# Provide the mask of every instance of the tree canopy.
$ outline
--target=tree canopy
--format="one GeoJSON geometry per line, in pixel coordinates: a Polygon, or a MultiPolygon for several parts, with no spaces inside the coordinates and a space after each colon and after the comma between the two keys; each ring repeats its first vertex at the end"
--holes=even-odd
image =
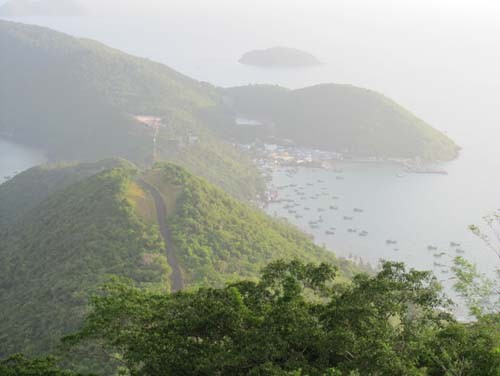
{"type": "Polygon", "coordinates": [[[335,284],[336,269],[328,264],[313,265],[294,261],[289,262],[277,261],[264,268],[260,282],[243,281],[220,288],[202,288],[196,291],[162,294],[143,291],[124,281],[107,284],[93,302],[93,308],[81,330],[64,340],[68,346],[95,340],[121,359],[129,375],[399,375],[497,375],[500,368],[500,339],[498,315],[488,316],[477,322],[468,324],[457,323],[446,311],[447,304],[434,277],[428,272],[406,270],[403,264],[386,262],[376,276],[358,274],[350,284],[335,284]]]}

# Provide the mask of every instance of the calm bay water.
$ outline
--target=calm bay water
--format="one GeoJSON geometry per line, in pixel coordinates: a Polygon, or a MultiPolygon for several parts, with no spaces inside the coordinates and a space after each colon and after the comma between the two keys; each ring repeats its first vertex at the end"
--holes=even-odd
{"type": "MultiPolygon", "coordinates": [[[[450,241],[461,243],[465,257],[477,263],[481,271],[491,273],[498,265],[498,260],[466,228],[471,224],[481,224],[483,216],[500,208],[500,161],[498,100],[499,76],[491,74],[500,63],[500,58],[497,54],[481,60],[482,69],[476,69],[474,75],[464,74],[480,61],[459,59],[462,46],[448,45],[445,50],[429,31],[428,40],[413,41],[433,55],[432,62],[403,37],[398,45],[391,30],[362,34],[362,23],[328,23],[331,33],[320,38],[306,30],[299,37],[293,36],[288,28],[274,31],[271,38],[266,30],[229,26],[222,23],[204,28],[202,16],[199,30],[187,29],[181,25],[194,22],[175,14],[166,20],[102,18],[60,19],[28,18],[20,21],[48,26],[78,36],[89,37],[134,54],[160,61],[190,76],[222,86],[241,85],[251,83],[274,83],[293,88],[325,82],[349,83],[378,90],[399,102],[439,129],[445,131],[464,148],[458,160],[442,165],[449,175],[406,175],[398,179],[401,168],[393,165],[343,164],[343,180],[337,180],[337,173],[315,169],[301,169],[291,177],[282,170],[275,171],[272,183],[277,186],[295,184],[304,189],[306,199],[301,201],[293,187],[279,191],[282,198],[296,200],[296,213],[289,213],[282,203],[268,206],[269,214],[284,216],[304,230],[314,235],[316,241],[343,256],[359,256],[373,264],[382,258],[404,261],[414,267],[434,270],[440,279],[449,285],[449,265],[457,247],[450,247],[450,241]],[[316,53],[325,64],[318,67],[302,69],[263,69],[244,66],[236,62],[239,56],[247,50],[276,44],[291,45],[316,53]],[[318,219],[321,214],[323,222],[318,229],[312,229],[307,222],[318,219]],[[369,233],[364,237],[348,232],[349,228],[369,233]],[[325,234],[329,227],[336,227],[335,235],[325,234]],[[396,240],[398,244],[387,246],[386,239],[396,240]],[[438,247],[438,251],[428,251],[429,244],[438,247]],[[315,199],[310,198],[316,193],[326,193],[315,199]],[[354,207],[363,209],[362,213],[353,212],[354,207]],[[328,209],[332,205],[339,206],[337,211],[328,209]],[[344,221],[343,216],[353,216],[352,220],[344,221]],[[433,255],[445,251],[441,258],[433,255]],[[447,266],[434,266],[435,262],[447,266]],[[297,213],[304,218],[294,218],[297,213]]],[[[0,143],[0,176],[31,163],[9,151],[0,143]]],[[[482,43],[495,42],[499,34],[491,33],[482,43]]],[[[475,40],[469,35],[464,45],[473,47],[475,40]]]]}
{"type": "Polygon", "coordinates": [[[6,177],[11,177],[15,174],[23,171],[29,168],[44,162],[45,158],[43,152],[32,149],[0,139],[0,184],[4,181],[6,177]]]}

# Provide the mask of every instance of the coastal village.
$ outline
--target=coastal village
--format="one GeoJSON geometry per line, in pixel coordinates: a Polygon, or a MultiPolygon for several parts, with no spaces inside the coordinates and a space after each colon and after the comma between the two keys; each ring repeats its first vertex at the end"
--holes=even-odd
{"type": "MultiPolygon", "coordinates": [[[[260,200],[263,209],[269,211],[269,207],[279,210],[280,215],[303,228],[313,236],[321,234],[330,237],[338,235],[339,231],[346,232],[351,236],[362,238],[370,238],[370,233],[367,229],[356,227],[354,219],[362,219],[365,209],[360,207],[344,207],[342,198],[331,191],[332,187],[327,186],[325,180],[317,179],[307,182],[299,182],[295,178],[301,168],[319,169],[332,172],[335,176],[335,180],[341,181],[346,178],[345,170],[351,165],[363,163],[376,164],[392,164],[400,167],[400,172],[396,174],[394,178],[403,178],[410,174],[431,174],[446,175],[447,171],[427,165],[419,159],[368,157],[357,157],[337,152],[295,146],[291,140],[285,140],[282,145],[259,142],[237,145],[241,149],[250,155],[263,174],[267,182],[267,188],[264,195],[260,200]],[[276,173],[282,174],[290,184],[280,185],[275,185],[274,178],[276,173]],[[333,226],[329,223],[330,213],[336,213],[340,222],[333,226]],[[324,207],[320,204],[327,200],[331,203],[324,207]]],[[[444,276],[449,273],[449,265],[440,260],[444,257],[450,257],[454,254],[459,255],[465,252],[457,241],[450,241],[446,250],[433,244],[427,245],[426,249],[432,256],[434,260],[433,265],[438,275],[444,276]]],[[[385,239],[385,245],[396,253],[400,252],[399,241],[393,238],[385,239]]],[[[348,258],[356,262],[360,262],[360,257],[351,254],[348,258]]],[[[274,216],[278,216],[278,212],[274,210],[274,216]]]]}

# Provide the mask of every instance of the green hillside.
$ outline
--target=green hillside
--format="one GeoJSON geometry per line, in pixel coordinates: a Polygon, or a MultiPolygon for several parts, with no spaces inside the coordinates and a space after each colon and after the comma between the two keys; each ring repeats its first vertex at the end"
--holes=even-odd
{"type": "Polygon", "coordinates": [[[90,161],[112,157],[125,158],[144,168],[157,160],[172,160],[198,172],[239,198],[252,199],[262,188],[257,169],[237,149],[215,137],[206,123],[205,112],[216,112],[221,100],[219,93],[210,85],[193,80],[161,64],[128,55],[90,40],[75,38],[49,29],[4,21],[0,21],[0,48],[2,55],[0,70],[3,74],[0,89],[0,136],[44,150],[52,161],[67,160],[90,161]],[[158,127],[141,120],[137,116],[146,116],[159,119],[158,127]],[[208,172],[206,164],[216,166],[208,172]]]}
{"type": "Polygon", "coordinates": [[[172,164],[161,164],[151,170],[141,172],[125,161],[114,160],[82,165],[35,167],[0,186],[0,203],[8,202],[7,211],[20,214],[0,222],[0,310],[0,356],[20,351],[30,354],[50,351],[61,336],[78,328],[87,309],[88,297],[112,275],[128,277],[142,286],[156,290],[170,290],[177,268],[186,288],[198,286],[222,286],[225,281],[257,277],[260,269],[272,260],[297,258],[306,261],[328,261],[339,265],[344,277],[356,270],[351,264],[335,258],[334,254],[314,245],[309,238],[290,225],[273,219],[259,211],[234,199],[224,191],[172,164]],[[147,183],[159,192],[166,208],[167,230],[159,226],[158,209],[151,192],[144,188],[147,183]],[[170,240],[165,239],[164,233],[169,232],[170,240]]]}
{"type": "Polygon", "coordinates": [[[412,158],[419,157],[427,161],[442,160],[451,160],[457,156],[458,148],[452,140],[391,100],[377,92],[348,85],[324,84],[296,90],[289,90],[279,86],[261,85],[246,86],[228,89],[224,92],[234,112],[240,115],[262,121],[264,126],[254,128],[255,136],[266,138],[290,139],[299,145],[332,150],[356,156],[366,156],[412,158]]]}
{"type": "Polygon", "coordinates": [[[21,173],[14,179],[6,182],[0,186],[0,197],[6,198],[0,201],[0,227],[13,223],[25,213],[39,204],[53,193],[79,181],[103,171],[113,168],[120,167],[127,167],[132,168],[132,166],[128,161],[116,159],[110,159],[92,163],[71,163],[52,165],[43,165],[35,167],[21,173]]]}
{"type": "Polygon", "coordinates": [[[334,254],[314,245],[309,237],[287,223],[270,217],[262,212],[232,198],[216,187],[201,179],[190,174],[180,167],[170,164],[161,164],[145,174],[143,178],[159,188],[170,208],[169,223],[174,244],[177,250],[186,283],[190,285],[220,285],[226,280],[256,277],[262,268],[273,260],[298,258],[308,261],[325,261],[343,264],[343,272],[350,273],[349,264],[336,259],[334,254]]]}
{"type": "MultiPolygon", "coordinates": [[[[168,289],[170,271],[165,257],[161,254],[162,240],[152,226],[145,224],[137,215],[126,199],[126,191],[134,170],[122,167],[101,172],[55,192],[28,211],[14,223],[0,228],[0,307],[0,355],[22,350],[32,353],[43,352],[52,347],[61,335],[77,328],[84,314],[88,296],[112,274],[126,276],[145,285],[168,289]]],[[[9,200],[13,193],[2,191],[0,201],[9,200]]],[[[55,171],[48,169],[46,174],[54,176],[55,171]]],[[[40,180],[35,177],[32,184],[40,180]]],[[[16,184],[17,177],[11,182],[16,184]]]]}

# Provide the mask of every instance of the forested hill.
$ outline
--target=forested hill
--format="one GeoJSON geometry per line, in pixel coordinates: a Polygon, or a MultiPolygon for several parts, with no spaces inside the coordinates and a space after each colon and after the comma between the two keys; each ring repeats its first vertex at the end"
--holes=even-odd
{"type": "MultiPolygon", "coordinates": [[[[97,291],[97,286],[107,281],[110,275],[126,276],[142,284],[168,290],[170,269],[162,252],[162,241],[155,229],[141,220],[126,199],[130,179],[136,171],[128,167],[119,167],[106,170],[81,180],[70,177],[77,182],[64,188],[55,190],[39,203],[28,210],[13,223],[0,227],[0,315],[0,356],[19,351],[38,353],[53,349],[61,335],[79,327],[86,308],[88,297],[97,291]]],[[[33,187],[49,177],[57,179],[55,169],[32,171],[9,182],[15,187],[19,181],[19,189],[24,190],[30,176],[33,187]]],[[[15,191],[1,189],[0,202],[8,201],[16,195],[15,191]]],[[[69,179],[67,169],[63,168],[59,172],[63,175],[62,179],[69,179]]]]}
{"type": "Polygon", "coordinates": [[[263,125],[253,130],[258,137],[273,137],[279,140],[288,139],[299,145],[332,150],[356,156],[364,156],[411,158],[419,157],[429,161],[454,159],[457,155],[458,147],[452,140],[388,98],[376,92],[348,85],[323,84],[295,90],[290,90],[279,86],[263,85],[254,85],[225,89],[224,94],[236,113],[245,117],[261,121],[263,125]]]}
{"type": "Polygon", "coordinates": [[[234,195],[245,199],[254,198],[261,187],[257,172],[250,160],[244,157],[238,150],[214,136],[200,114],[206,111],[217,112],[220,96],[212,86],[189,78],[161,64],[132,56],[90,40],[76,38],[45,28],[0,20],[0,48],[2,55],[0,62],[1,81],[0,90],[0,136],[45,150],[51,160],[67,160],[90,161],[111,157],[123,157],[141,166],[148,166],[155,160],[173,160],[206,177],[234,195]]]}
{"type": "Polygon", "coordinates": [[[211,285],[221,285],[225,280],[256,277],[261,269],[271,261],[279,258],[288,260],[296,258],[311,261],[325,261],[341,265],[344,275],[352,273],[351,264],[335,258],[334,254],[314,245],[310,238],[286,222],[268,216],[259,210],[237,201],[203,179],[190,174],[181,167],[171,164],[159,164],[142,177],[159,188],[170,208],[169,224],[187,284],[204,286],[211,285]]]}
{"type": "Polygon", "coordinates": [[[20,174],[16,178],[6,182],[0,186],[0,227],[13,223],[25,213],[39,204],[53,193],[79,181],[106,170],[121,167],[133,168],[132,164],[126,160],[114,159],[108,159],[97,162],[89,163],[71,163],[52,165],[43,165],[32,168],[20,174]]]}
{"type": "Polygon", "coordinates": [[[306,261],[327,261],[339,265],[344,278],[357,269],[350,264],[336,258],[334,254],[314,245],[308,237],[289,224],[275,220],[255,209],[237,201],[219,188],[175,165],[163,163],[148,171],[141,171],[124,161],[105,161],[100,163],[57,167],[38,167],[21,174],[0,186],[0,203],[9,202],[8,212],[15,213],[19,207],[19,215],[0,223],[0,310],[0,356],[16,352],[39,353],[53,349],[59,337],[78,328],[85,313],[89,296],[112,275],[130,278],[144,288],[170,290],[173,259],[167,258],[167,251],[174,252],[178,260],[185,286],[189,288],[200,286],[222,286],[226,281],[257,277],[260,269],[272,260],[297,258],[306,261]],[[157,208],[150,192],[143,188],[146,182],[158,189],[167,209],[168,227],[172,240],[167,250],[157,222],[157,208]],[[15,200],[18,191],[26,200],[15,200]],[[48,182],[60,182],[59,187],[48,182]]]}

